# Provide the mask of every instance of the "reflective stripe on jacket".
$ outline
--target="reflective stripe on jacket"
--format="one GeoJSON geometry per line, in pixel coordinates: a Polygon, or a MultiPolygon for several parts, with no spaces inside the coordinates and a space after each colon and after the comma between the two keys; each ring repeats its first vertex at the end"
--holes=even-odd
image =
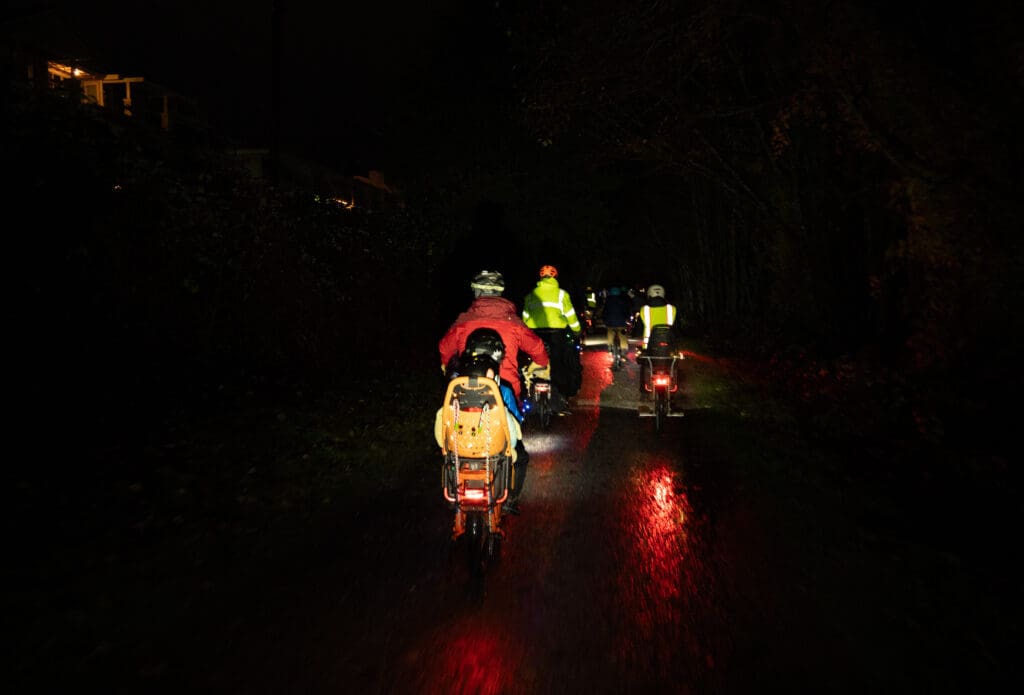
{"type": "Polygon", "coordinates": [[[527,326],[531,328],[568,328],[576,333],[581,332],[581,326],[577,317],[569,294],[560,288],[555,278],[543,278],[538,281],[534,290],[525,297],[522,317],[527,326]]]}

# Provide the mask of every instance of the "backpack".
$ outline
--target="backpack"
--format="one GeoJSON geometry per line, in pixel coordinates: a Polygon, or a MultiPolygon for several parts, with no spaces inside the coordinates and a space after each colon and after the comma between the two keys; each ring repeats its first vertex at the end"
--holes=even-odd
{"type": "Polygon", "coordinates": [[[652,327],[646,353],[652,357],[667,357],[671,356],[675,349],[676,340],[674,330],[669,326],[665,324],[659,324],[652,327]]]}

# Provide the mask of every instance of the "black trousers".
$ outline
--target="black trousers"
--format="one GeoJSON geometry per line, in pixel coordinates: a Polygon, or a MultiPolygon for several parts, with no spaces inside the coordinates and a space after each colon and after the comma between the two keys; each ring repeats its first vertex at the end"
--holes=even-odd
{"type": "Polygon", "coordinates": [[[513,501],[518,500],[524,487],[529,459],[529,455],[524,447],[522,439],[518,439],[516,448],[517,454],[517,460],[514,466],[515,474],[514,486],[510,493],[510,497],[513,501]]]}
{"type": "Polygon", "coordinates": [[[576,395],[582,385],[582,367],[572,332],[567,329],[557,329],[539,328],[533,330],[543,341],[547,349],[551,362],[551,382],[561,395],[567,398],[576,395]]]}

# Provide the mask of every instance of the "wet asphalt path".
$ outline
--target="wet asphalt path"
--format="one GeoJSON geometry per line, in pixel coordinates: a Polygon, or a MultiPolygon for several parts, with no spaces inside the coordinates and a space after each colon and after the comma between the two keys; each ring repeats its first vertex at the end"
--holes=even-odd
{"type": "Polygon", "coordinates": [[[469,574],[460,548],[449,541],[451,517],[441,498],[439,470],[432,468],[389,504],[376,504],[337,518],[311,553],[307,546],[273,576],[256,577],[237,596],[237,605],[217,605],[216,641],[204,635],[201,650],[181,644],[160,656],[165,673],[148,681],[147,692],[332,693],[731,693],[792,691],[830,693],[963,691],[962,673],[947,666],[961,648],[924,622],[921,613],[942,612],[973,589],[955,576],[931,594],[920,574],[942,566],[932,557],[912,561],[891,549],[882,554],[848,538],[840,545],[825,532],[787,521],[806,517],[800,498],[775,499],[740,474],[726,441],[744,426],[705,409],[692,395],[702,374],[701,362],[686,360],[679,406],[685,413],[656,434],[652,418],[638,418],[636,362],[613,376],[607,352],[591,345],[583,354],[585,379],[571,416],[558,418],[546,432],[529,423],[524,438],[532,457],[520,516],[508,518],[499,558],[480,581],[469,574]]]}

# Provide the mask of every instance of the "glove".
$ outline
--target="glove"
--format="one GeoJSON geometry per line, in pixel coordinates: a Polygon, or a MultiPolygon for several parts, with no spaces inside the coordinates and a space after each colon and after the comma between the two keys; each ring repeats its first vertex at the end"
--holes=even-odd
{"type": "Polygon", "coordinates": [[[541,367],[536,362],[531,362],[527,368],[527,376],[530,378],[538,378],[550,380],[550,364],[541,367]]]}

